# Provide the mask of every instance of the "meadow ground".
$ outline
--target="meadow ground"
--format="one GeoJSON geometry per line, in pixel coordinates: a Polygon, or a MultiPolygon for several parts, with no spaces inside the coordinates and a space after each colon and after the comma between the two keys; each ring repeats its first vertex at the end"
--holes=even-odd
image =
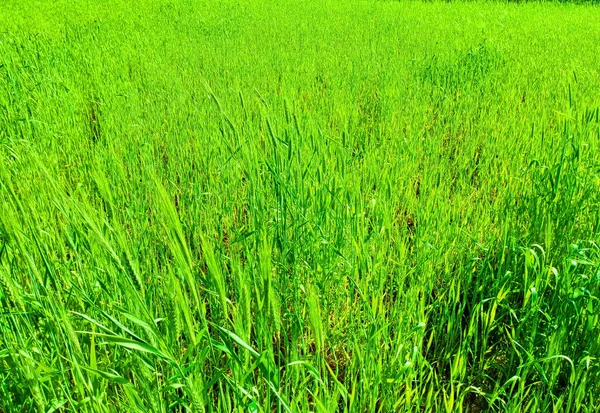
{"type": "Polygon", "coordinates": [[[506,412],[595,412],[600,410],[600,249],[600,7],[557,4],[439,3],[369,1],[181,0],[3,0],[0,9],[0,411],[155,412],[185,411],[230,412],[506,412]]]}

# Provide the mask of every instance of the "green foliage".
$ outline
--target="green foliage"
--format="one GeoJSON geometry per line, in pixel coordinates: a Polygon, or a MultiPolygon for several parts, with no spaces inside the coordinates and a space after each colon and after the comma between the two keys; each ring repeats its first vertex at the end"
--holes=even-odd
{"type": "Polygon", "coordinates": [[[596,411],[600,410],[600,246],[600,68],[600,11],[591,6],[541,4],[297,1],[87,0],[43,2],[7,0],[0,9],[0,412],[35,411],[119,412],[224,411],[229,412],[596,411]]]}

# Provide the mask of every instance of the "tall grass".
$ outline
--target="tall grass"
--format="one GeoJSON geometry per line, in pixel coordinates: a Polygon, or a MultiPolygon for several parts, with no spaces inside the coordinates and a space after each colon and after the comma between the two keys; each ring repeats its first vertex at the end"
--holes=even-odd
{"type": "Polygon", "coordinates": [[[0,411],[284,412],[499,411],[598,411],[600,407],[600,251],[597,238],[600,231],[600,11],[593,7],[546,4],[266,1],[7,1],[0,8],[0,411]]]}

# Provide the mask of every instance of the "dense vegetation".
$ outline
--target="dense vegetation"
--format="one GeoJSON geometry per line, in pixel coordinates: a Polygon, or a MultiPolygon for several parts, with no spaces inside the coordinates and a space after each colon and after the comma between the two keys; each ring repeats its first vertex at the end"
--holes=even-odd
{"type": "Polygon", "coordinates": [[[600,248],[600,9],[588,5],[241,0],[237,1],[163,0],[5,0],[0,6],[0,412],[27,411],[129,412],[208,411],[218,412],[593,411],[600,410],[600,248]]]}

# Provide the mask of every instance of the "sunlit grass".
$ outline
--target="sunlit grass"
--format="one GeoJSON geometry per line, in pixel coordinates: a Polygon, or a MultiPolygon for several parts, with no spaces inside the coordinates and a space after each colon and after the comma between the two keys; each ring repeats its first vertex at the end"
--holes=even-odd
{"type": "Polygon", "coordinates": [[[222,412],[596,411],[600,410],[600,250],[597,244],[600,227],[600,8],[555,4],[271,1],[5,1],[0,11],[0,412],[27,411],[209,411],[222,412]]]}

